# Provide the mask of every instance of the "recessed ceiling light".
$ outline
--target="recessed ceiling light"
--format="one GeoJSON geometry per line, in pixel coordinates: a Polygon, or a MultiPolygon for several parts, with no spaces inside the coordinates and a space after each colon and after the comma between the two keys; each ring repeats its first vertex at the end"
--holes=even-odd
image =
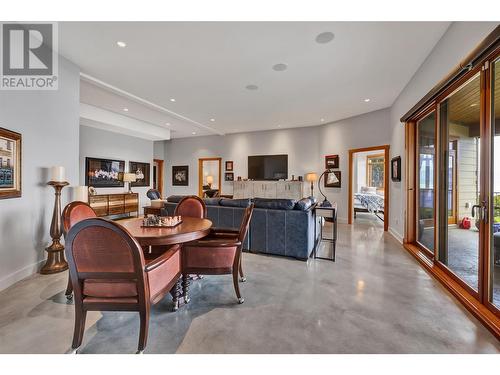
{"type": "Polygon", "coordinates": [[[251,85],[247,85],[246,88],[248,90],[257,90],[258,88],[258,86],[253,84],[249,84],[251,85]]]}
{"type": "Polygon", "coordinates": [[[283,71],[287,69],[287,64],[283,63],[280,63],[273,65],[272,69],[276,71],[283,71]]]}
{"type": "Polygon", "coordinates": [[[124,48],[128,45],[124,42],[122,41],[117,41],[116,43],[119,47],[124,48]]]}
{"type": "Polygon", "coordinates": [[[328,43],[334,39],[334,34],[331,32],[324,32],[317,35],[316,39],[315,39],[317,43],[322,44],[328,43]]]}
{"type": "Polygon", "coordinates": [[[281,128],[281,125],[277,125],[278,128],[281,128]]]}
{"type": "Polygon", "coordinates": [[[130,110],[127,108],[123,108],[123,111],[127,112],[130,110]]]}
{"type": "Polygon", "coordinates": [[[321,118],[320,121],[323,122],[326,120],[323,118],[321,118]]]}
{"type": "Polygon", "coordinates": [[[196,132],[192,132],[192,135],[196,135],[196,132]]]}
{"type": "Polygon", "coordinates": [[[176,102],[176,99],[175,98],[171,98],[170,101],[172,102],[176,102]]]}
{"type": "Polygon", "coordinates": [[[364,99],[364,102],[370,102],[370,100],[371,99],[368,98],[364,99]]]}
{"type": "Polygon", "coordinates": [[[213,118],[210,119],[211,122],[215,122],[215,119],[213,118]]]}
{"type": "Polygon", "coordinates": [[[168,122],[164,124],[167,126],[169,126],[172,125],[168,122]]]}
{"type": "Polygon", "coordinates": [[[469,106],[473,107],[477,106],[477,103],[473,103],[469,106]]]}

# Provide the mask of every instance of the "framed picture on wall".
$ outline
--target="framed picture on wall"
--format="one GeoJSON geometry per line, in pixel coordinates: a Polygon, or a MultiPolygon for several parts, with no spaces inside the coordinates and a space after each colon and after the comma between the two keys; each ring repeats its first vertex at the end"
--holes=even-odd
{"type": "Polygon", "coordinates": [[[226,161],[225,164],[225,170],[228,171],[233,171],[233,161],[226,161]]]}
{"type": "Polygon", "coordinates": [[[189,184],[189,166],[185,165],[187,166],[172,166],[172,185],[175,186],[188,186],[189,184]]]}
{"type": "Polygon", "coordinates": [[[136,173],[136,182],[132,182],[131,185],[133,187],[145,187],[150,186],[150,163],[137,162],[129,161],[129,173],[136,173]]]}
{"type": "Polygon", "coordinates": [[[86,157],[85,168],[86,175],[85,180],[85,186],[92,186],[96,188],[124,187],[123,176],[125,168],[125,161],[108,159],[86,157]]]}
{"type": "Polygon", "coordinates": [[[325,158],[325,169],[335,169],[339,168],[339,156],[337,155],[326,155],[325,158]]]}
{"type": "Polygon", "coordinates": [[[225,181],[234,181],[234,173],[232,172],[226,172],[225,175],[225,181]]]}
{"type": "Polygon", "coordinates": [[[340,188],[341,186],[341,171],[331,171],[333,172],[328,172],[325,174],[324,185],[325,187],[332,188],[340,188]]]}
{"type": "Polygon", "coordinates": [[[402,157],[398,156],[391,159],[391,177],[392,181],[399,182],[401,181],[401,158],[402,157]]]}
{"type": "Polygon", "coordinates": [[[22,193],[21,186],[21,167],[22,169],[21,158],[22,152],[21,148],[22,138],[21,134],[2,128],[0,128],[0,199],[4,199],[21,197],[22,193]]]}

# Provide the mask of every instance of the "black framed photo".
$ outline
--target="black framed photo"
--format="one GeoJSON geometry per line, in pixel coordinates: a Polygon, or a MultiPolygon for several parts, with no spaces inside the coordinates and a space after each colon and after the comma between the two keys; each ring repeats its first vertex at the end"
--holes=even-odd
{"type": "Polygon", "coordinates": [[[136,174],[136,182],[132,182],[131,185],[133,187],[145,187],[150,186],[150,163],[137,162],[129,161],[129,173],[133,173],[136,174]]]}
{"type": "Polygon", "coordinates": [[[21,133],[14,132],[0,127],[0,199],[16,198],[22,195],[21,182],[22,170],[21,172],[22,138],[21,133]]]}
{"type": "Polygon", "coordinates": [[[108,159],[86,157],[86,164],[85,169],[86,173],[85,184],[91,187],[98,188],[124,187],[123,176],[125,168],[125,161],[108,159]]]}
{"type": "Polygon", "coordinates": [[[189,184],[189,166],[185,165],[187,166],[172,166],[172,185],[175,186],[188,186],[189,184]]]}
{"type": "Polygon", "coordinates": [[[226,172],[225,175],[225,181],[234,181],[234,173],[232,172],[226,172]]]}
{"type": "Polygon", "coordinates": [[[337,155],[326,155],[325,158],[325,169],[335,169],[339,168],[339,156],[337,155]]]}
{"type": "Polygon", "coordinates": [[[333,188],[340,188],[341,186],[341,171],[331,171],[333,172],[328,172],[325,174],[324,183],[324,187],[333,188]]]}
{"type": "Polygon", "coordinates": [[[225,170],[228,171],[233,171],[233,161],[226,161],[225,164],[225,170]]]}
{"type": "Polygon", "coordinates": [[[391,159],[391,177],[392,181],[399,182],[401,181],[401,158],[402,157],[398,156],[391,159]]]}

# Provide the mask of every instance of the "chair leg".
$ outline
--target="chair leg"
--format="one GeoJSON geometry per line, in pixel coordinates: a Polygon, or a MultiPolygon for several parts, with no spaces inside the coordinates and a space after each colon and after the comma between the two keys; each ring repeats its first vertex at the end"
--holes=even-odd
{"type": "Polygon", "coordinates": [[[185,305],[186,303],[187,305],[190,301],[189,294],[189,274],[183,274],[182,277],[182,291],[185,305]]]}
{"type": "Polygon", "coordinates": [[[149,309],[147,308],[143,311],[139,311],[140,317],[140,330],[138,348],[136,354],[141,354],[143,353],[147,343],[148,334],[149,320],[149,309]]]}
{"type": "Polygon", "coordinates": [[[238,303],[241,304],[244,302],[244,298],[242,298],[239,287],[238,276],[238,268],[234,267],[233,272],[233,283],[238,300],[238,303]]]}
{"type": "Polygon", "coordinates": [[[240,281],[242,282],[246,282],[246,277],[244,275],[242,267],[242,261],[240,257],[239,271],[240,277],[240,281]]]}
{"type": "Polygon", "coordinates": [[[75,320],[74,333],[72,345],[72,352],[76,354],[82,344],[85,326],[87,311],[80,307],[75,307],[75,320]]]}
{"type": "Polygon", "coordinates": [[[68,280],[67,287],[65,293],[67,299],[70,300],[73,298],[73,289],[70,276],[69,278],[68,276],[68,280]]]}
{"type": "Polygon", "coordinates": [[[174,312],[178,310],[179,306],[179,298],[181,291],[180,279],[174,285],[171,290],[170,292],[172,296],[173,300],[173,305],[174,303],[173,310],[174,312]]]}

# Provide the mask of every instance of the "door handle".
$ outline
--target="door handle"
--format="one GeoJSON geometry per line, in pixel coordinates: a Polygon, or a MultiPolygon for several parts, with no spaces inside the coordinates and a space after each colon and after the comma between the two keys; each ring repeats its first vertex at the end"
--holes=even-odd
{"type": "Polygon", "coordinates": [[[474,219],[475,215],[475,210],[477,209],[481,209],[482,206],[480,205],[473,205],[471,211],[471,215],[474,219]]]}
{"type": "Polygon", "coordinates": [[[488,212],[487,201],[483,201],[480,205],[473,205],[472,207],[471,214],[474,219],[475,215],[475,210],[478,209],[480,210],[479,215],[479,219],[486,223],[488,222],[488,212]]]}

